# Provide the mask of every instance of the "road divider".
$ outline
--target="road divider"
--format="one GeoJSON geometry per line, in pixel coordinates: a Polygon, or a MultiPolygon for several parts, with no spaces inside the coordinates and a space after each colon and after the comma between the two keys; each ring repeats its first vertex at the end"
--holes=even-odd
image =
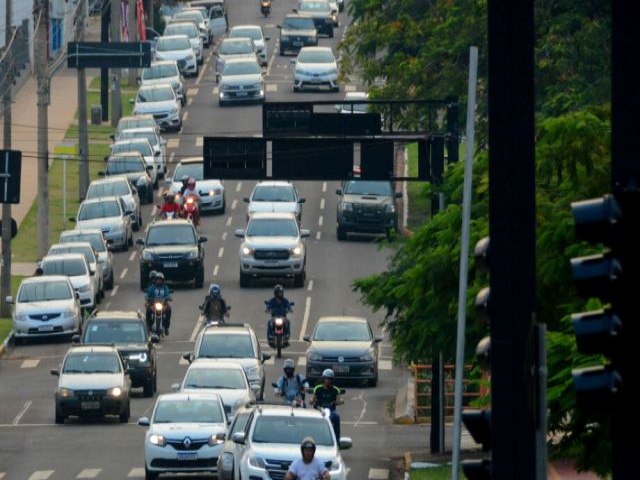
{"type": "Polygon", "coordinates": [[[220,247],[218,254],[218,258],[222,258],[224,254],[224,247],[220,247]]]}
{"type": "Polygon", "coordinates": [[[318,221],[318,226],[322,227],[321,226],[323,225],[323,217],[324,216],[320,215],[318,221]]]}
{"type": "Polygon", "coordinates": [[[240,191],[242,187],[242,182],[240,181],[236,184],[236,188],[235,190],[236,192],[240,192],[240,191]]]}
{"type": "Polygon", "coordinates": [[[215,265],[213,271],[212,276],[216,277],[218,274],[219,269],[219,265],[215,265]]]}
{"type": "Polygon", "coordinates": [[[321,198],[320,205],[320,210],[324,210],[325,206],[325,199],[323,198],[321,198]]]}
{"type": "Polygon", "coordinates": [[[232,210],[236,210],[235,209],[237,205],[237,199],[235,199],[232,201],[231,208],[232,210]]]}
{"type": "Polygon", "coordinates": [[[308,284],[307,291],[312,291],[314,283],[314,281],[313,280],[309,280],[308,284]]]}
{"type": "Polygon", "coordinates": [[[232,218],[234,217],[230,216],[229,216],[227,220],[226,225],[228,227],[230,226],[232,222],[232,218]]]}
{"type": "Polygon", "coordinates": [[[327,186],[327,182],[323,182],[322,185],[322,192],[326,192],[327,186]]]}

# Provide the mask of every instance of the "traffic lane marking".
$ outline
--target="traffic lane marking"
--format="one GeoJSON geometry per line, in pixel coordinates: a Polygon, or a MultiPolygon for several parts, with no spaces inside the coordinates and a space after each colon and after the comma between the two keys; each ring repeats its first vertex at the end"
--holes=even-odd
{"type": "Polygon", "coordinates": [[[33,368],[37,367],[40,361],[39,359],[27,359],[22,362],[20,368],[33,368]]]}
{"type": "Polygon", "coordinates": [[[389,476],[389,470],[387,469],[374,468],[370,468],[368,475],[368,479],[373,480],[387,480],[389,476]]]}
{"type": "Polygon", "coordinates": [[[97,468],[99,469],[84,469],[75,477],[78,479],[82,479],[95,478],[101,473],[102,469],[97,468]]]}
{"type": "Polygon", "coordinates": [[[29,478],[28,480],[47,480],[53,475],[54,471],[55,470],[38,470],[40,471],[35,471],[29,478]]]}

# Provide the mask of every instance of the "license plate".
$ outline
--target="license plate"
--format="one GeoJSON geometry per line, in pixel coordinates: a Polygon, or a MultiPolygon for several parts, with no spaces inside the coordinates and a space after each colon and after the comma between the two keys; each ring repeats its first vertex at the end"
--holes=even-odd
{"type": "Polygon", "coordinates": [[[44,332],[49,332],[54,330],[54,326],[52,325],[44,325],[46,326],[42,326],[37,330],[44,332]]]}
{"type": "Polygon", "coordinates": [[[278,260],[265,260],[264,262],[265,266],[276,266],[278,262],[276,261],[278,260]]]}
{"type": "Polygon", "coordinates": [[[341,365],[334,365],[332,368],[335,373],[348,373],[349,371],[349,366],[341,365]]]}
{"type": "Polygon", "coordinates": [[[189,460],[197,460],[197,453],[193,452],[178,452],[177,455],[177,459],[182,461],[189,460]]]}
{"type": "Polygon", "coordinates": [[[164,268],[176,268],[178,267],[178,263],[176,262],[164,262],[163,265],[164,268]]]}
{"type": "Polygon", "coordinates": [[[301,47],[303,46],[303,42],[299,41],[295,41],[291,44],[293,44],[293,46],[297,47],[301,47]]]}
{"type": "Polygon", "coordinates": [[[236,96],[240,97],[247,96],[248,94],[248,92],[236,92],[236,96]]]}
{"type": "Polygon", "coordinates": [[[81,409],[84,410],[96,410],[100,409],[100,402],[95,401],[92,401],[88,402],[81,402],[81,409]]]}

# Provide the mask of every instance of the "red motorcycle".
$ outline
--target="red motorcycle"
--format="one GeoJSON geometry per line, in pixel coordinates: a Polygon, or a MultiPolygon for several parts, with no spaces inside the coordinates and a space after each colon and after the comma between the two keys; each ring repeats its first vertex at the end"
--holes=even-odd
{"type": "Polygon", "coordinates": [[[182,212],[182,217],[191,221],[196,227],[199,226],[199,208],[197,198],[195,195],[188,195],[183,199],[182,212]]]}

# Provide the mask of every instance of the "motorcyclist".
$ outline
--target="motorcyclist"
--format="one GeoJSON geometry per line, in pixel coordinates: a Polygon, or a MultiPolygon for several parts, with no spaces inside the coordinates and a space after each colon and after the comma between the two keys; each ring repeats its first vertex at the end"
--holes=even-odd
{"type": "Polygon", "coordinates": [[[332,369],[325,369],[322,374],[322,383],[315,386],[312,391],[313,395],[311,399],[311,403],[314,407],[327,408],[330,410],[330,419],[338,442],[340,438],[340,417],[336,410],[336,406],[344,403],[339,388],[333,385],[335,375],[332,369]]]}
{"type": "Polygon", "coordinates": [[[182,193],[183,197],[183,198],[191,195],[195,196],[200,202],[200,196],[196,189],[196,180],[192,177],[188,177],[186,187],[182,193]]]}
{"type": "Polygon", "coordinates": [[[271,0],[260,0],[260,9],[261,13],[265,16],[269,16],[271,9],[271,0]]]}
{"type": "Polygon", "coordinates": [[[165,335],[169,336],[169,331],[171,316],[171,308],[168,300],[170,300],[170,291],[165,282],[164,274],[160,272],[157,272],[152,280],[153,283],[150,285],[145,293],[146,307],[146,321],[150,332],[152,329],[152,309],[154,300],[160,298],[164,300],[165,306],[165,312],[163,326],[165,335]]]}
{"type": "Polygon", "coordinates": [[[228,308],[225,301],[221,295],[221,287],[217,284],[211,284],[209,290],[209,294],[205,297],[204,302],[200,307],[201,310],[207,321],[217,321],[224,322],[224,318],[229,316],[228,308]]]}
{"type": "Polygon", "coordinates": [[[196,189],[196,181],[193,177],[189,177],[187,181],[187,187],[183,193],[182,202],[183,216],[186,217],[185,207],[187,202],[188,197],[192,196],[196,199],[197,203],[197,207],[194,213],[193,222],[195,226],[199,225],[199,212],[200,198],[199,194],[196,189]]]}
{"type": "MultiPolygon", "coordinates": [[[[284,289],[281,284],[274,287],[274,296],[266,302],[267,311],[271,314],[272,317],[277,316],[281,316],[286,318],[286,314],[291,311],[291,304],[288,299],[284,295],[284,289]]],[[[270,317],[268,324],[268,330],[267,335],[268,339],[272,339],[274,332],[274,327],[272,319],[270,317]]],[[[290,337],[290,323],[288,319],[285,322],[285,336],[290,337]]]]}
{"type": "Polygon", "coordinates": [[[187,190],[188,186],[188,182],[190,177],[187,175],[185,175],[181,177],[181,179],[182,185],[180,189],[180,195],[183,196],[184,196],[184,192],[187,190]]]}
{"type": "Polygon", "coordinates": [[[276,384],[278,393],[277,394],[282,395],[288,402],[292,402],[299,396],[301,397],[304,405],[305,393],[305,389],[309,388],[309,385],[304,376],[298,373],[295,373],[295,362],[291,359],[286,359],[283,366],[284,374],[280,376],[276,384]]]}
{"type": "Polygon", "coordinates": [[[166,214],[169,212],[173,212],[174,218],[178,218],[181,208],[175,201],[174,194],[169,192],[164,194],[164,200],[163,204],[161,208],[161,215],[163,219],[167,218],[166,214]]]}
{"type": "Polygon", "coordinates": [[[315,457],[316,446],[315,441],[312,437],[305,437],[301,444],[301,458],[296,459],[291,464],[283,480],[315,480],[319,478],[323,480],[330,480],[330,473],[326,466],[322,461],[315,457]]]}

